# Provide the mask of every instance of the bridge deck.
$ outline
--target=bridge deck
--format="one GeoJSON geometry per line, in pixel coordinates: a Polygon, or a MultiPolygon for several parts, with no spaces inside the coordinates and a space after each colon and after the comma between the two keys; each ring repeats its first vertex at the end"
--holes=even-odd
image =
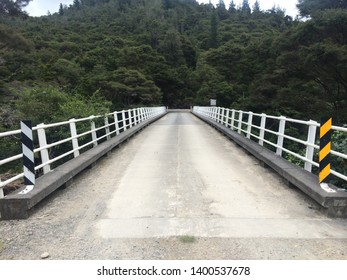
{"type": "Polygon", "coordinates": [[[39,252],[49,250],[53,258],[114,258],[183,259],[188,258],[207,259],[211,258],[224,259],[271,259],[347,259],[347,220],[329,219],[318,211],[318,205],[296,190],[290,188],[276,175],[212,128],[189,113],[181,112],[168,114],[136,136],[97,165],[91,172],[82,174],[71,186],[55,196],[27,220],[13,222],[1,221],[0,239],[9,237],[11,231],[22,232],[24,236],[5,246],[2,253],[0,248],[0,258],[36,258],[39,252]],[[182,244],[176,236],[193,235],[198,239],[192,244],[182,244]],[[25,247],[20,245],[24,242],[30,245],[25,247]],[[30,236],[25,235],[30,230],[30,236]]]}

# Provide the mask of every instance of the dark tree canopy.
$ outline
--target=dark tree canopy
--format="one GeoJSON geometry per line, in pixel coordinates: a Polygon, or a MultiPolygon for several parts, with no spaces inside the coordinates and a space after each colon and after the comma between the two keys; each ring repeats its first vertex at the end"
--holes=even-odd
{"type": "MultiPolygon", "coordinates": [[[[236,1],[215,1],[216,5],[199,3],[194,0],[75,0],[68,6],[61,4],[58,12],[48,16],[24,20],[20,17],[0,22],[0,118],[8,125],[17,114],[9,104],[18,98],[18,92],[30,92],[29,96],[37,94],[38,88],[48,88],[51,95],[71,96],[71,106],[64,103],[67,109],[58,116],[72,117],[71,111],[81,112],[77,99],[87,103],[91,100],[101,104],[110,104],[110,110],[143,105],[150,106],[163,105],[180,108],[188,108],[192,105],[208,105],[209,98],[217,98],[220,106],[274,114],[281,114],[297,118],[319,119],[322,111],[334,116],[335,120],[343,123],[347,123],[347,40],[347,10],[343,9],[347,0],[301,0],[299,6],[308,10],[304,14],[310,15],[314,9],[321,11],[305,21],[294,20],[277,7],[266,11],[261,8],[261,1],[243,0],[240,6],[235,5],[236,1]]],[[[30,1],[16,1],[0,0],[2,11],[7,4],[20,10],[30,1]]],[[[55,104],[47,104],[47,108],[55,108],[55,104]]],[[[6,7],[6,14],[11,14],[6,7]]],[[[47,103],[54,102],[48,98],[47,103]]]]}
{"type": "Polygon", "coordinates": [[[25,14],[25,12],[23,12],[23,8],[27,6],[31,0],[14,0],[16,1],[10,0],[0,0],[0,14],[5,15],[13,16],[17,16],[25,14]]]}
{"type": "Polygon", "coordinates": [[[302,16],[311,16],[315,13],[321,11],[329,9],[336,9],[340,8],[345,9],[347,8],[347,0],[298,0],[297,8],[299,9],[301,17],[302,16]]]}

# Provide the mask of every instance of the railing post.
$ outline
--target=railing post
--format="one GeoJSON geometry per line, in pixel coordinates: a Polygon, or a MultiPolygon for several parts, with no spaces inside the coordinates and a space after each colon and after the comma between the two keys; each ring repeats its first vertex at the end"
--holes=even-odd
{"type": "Polygon", "coordinates": [[[249,139],[251,138],[252,126],[253,116],[253,112],[249,112],[248,115],[249,113],[248,117],[247,130],[247,136],[245,136],[249,139]]]}
{"type": "MultiPolygon", "coordinates": [[[[3,189],[4,188],[0,187],[0,199],[3,198],[4,198],[4,194],[3,189]]],[[[0,179],[0,184],[1,182],[1,177],[0,179]]]]}
{"type": "Polygon", "coordinates": [[[218,107],[217,112],[217,117],[216,121],[219,123],[220,123],[221,115],[221,109],[222,108],[218,107]]]}
{"type": "Polygon", "coordinates": [[[137,109],[133,109],[133,112],[134,126],[138,125],[137,124],[137,114],[136,116],[137,112],[137,109]]]}
{"type": "Polygon", "coordinates": [[[71,137],[73,137],[72,142],[73,150],[75,150],[74,152],[74,156],[75,158],[79,156],[80,154],[79,150],[77,149],[79,148],[78,139],[74,137],[78,136],[77,135],[77,131],[76,126],[75,119],[70,119],[70,127],[71,137]]]}
{"type": "Polygon", "coordinates": [[[128,130],[127,129],[125,116],[125,112],[123,109],[122,113],[122,117],[123,127],[122,126],[123,130],[124,131],[128,130]]]}
{"type": "Polygon", "coordinates": [[[231,122],[231,129],[234,130],[235,118],[235,111],[236,110],[232,109],[231,122]]]}
{"type": "Polygon", "coordinates": [[[226,115],[225,118],[226,116],[225,125],[228,129],[229,125],[229,121],[230,109],[226,109],[226,115]]]}
{"type": "Polygon", "coordinates": [[[241,134],[242,130],[242,125],[243,115],[243,111],[240,110],[239,112],[238,125],[238,133],[241,134]]]}
{"type": "Polygon", "coordinates": [[[119,130],[118,117],[118,112],[114,112],[114,118],[116,133],[116,135],[119,135],[120,134],[119,130]]]}
{"type": "MultiPolygon", "coordinates": [[[[314,147],[313,145],[315,144],[316,134],[318,123],[315,121],[311,120],[310,119],[309,124],[308,134],[307,143],[311,145],[307,145],[306,148],[306,159],[313,161],[314,151],[314,147]]],[[[312,163],[308,162],[305,162],[304,169],[310,172],[312,172],[312,163]]]]}
{"type": "Polygon", "coordinates": [[[216,107],[214,107],[214,121],[217,121],[218,113],[218,108],[216,107]]]}
{"type": "Polygon", "coordinates": [[[153,110],[154,109],[150,108],[148,110],[148,117],[149,119],[152,118],[153,114],[153,110]]]}
{"type": "Polygon", "coordinates": [[[137,109],[138,123],[141,123],[142,122],[141,115],[141,110],[142,109],[138,108],[137,109]]]}
{"type": "Polygon", "coordinates": [[[145,121],[144,120],[144,108],[141,107],[140,109],[141,113],[141,122],[145,121]]]}
{"type": "Polygon", "coordinates": [[[105,132],[107,136],[106,135],[107,140],[110,140],[111,139],[110,132],[108,117],[106,117],[105,116],[104,121],[106,127],[105,128],[105,132]]]}
{"type": "Polygon", "coordinates": [[[261,117],[260,131],[259,136],[260,140],[259,138],[259,145],[263,146],[264,142],[265,133],[266,121],[266,116],[267,118],[266,114],[263,113],[261,117]]]}
{"type": "Polygon", "coordinates": [[[220,113],[221,111],[220,119],[220,123],[223,124],[224,124],[224,115],[225,109],[223,108],[225,107],[221,108],[220,113]]]}
{"type": "Polygon", "coordinates": [[[146,119],[146,108],[142,108],[143,120],[144,122],[146,119]]]}
{"type": "Polygon", "coordinates": [[[277,146],[278,146],[276,151],[276,155],[281,156],[282,156],[283,149],[282,151],[284,140],[285,127],[286,121],[286,117],[282,116],[281,115],[280,119],[278,135],[277,146]]]}
{"type": "Polygon", "coordinates": [[[132,120],[132,110],[129,109],[128,112],[129,126],[131,129],[133,125],[132,120]]]}
{"type": "MultiPolygon", "coordinates": [[[[46,138],[45,129],[43,128],[44,124],[42,123],[37,126],[38,139],[40,148],[43,147],[47,146],[47,142],[46,138]]],[[[49,161],[49,156],[48,149],[46,148],[40,151],[41,159],[43,165],[49,161]]],[[[50,165],[48,164],[44,166],[43,167],[43,173],[45,174],[51,171],[50,165]]]]}
{"type": "MultiPolygon", "coordinates": [[[[93,143],[93,147],[94,147],[98,146],[97,139],[96,128],[95,121],[93,120],[91,120],[91,132],[93,143]]],[[[93,117],[95,116],[90,116],[93,117]]]]}

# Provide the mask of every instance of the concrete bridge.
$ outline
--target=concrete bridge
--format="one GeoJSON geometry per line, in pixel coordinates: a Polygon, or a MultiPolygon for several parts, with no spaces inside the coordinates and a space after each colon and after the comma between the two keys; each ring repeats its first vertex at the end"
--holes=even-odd
{"type": "MultiPolygon", "coordinates": [[[[281,161],[276,164],[289,172],[280,174],[278,167],[269,168],[266,158],[271,162],[275,162],[261,149],[263,161],[255,153],[256,148],[248,141],[243,142],[234,135],[224,135],[215,129],[223,131],[224,124],[214,123],[215,128],[205,122],[202,115],[198,117],[187,111],[175,111],[160,115],[156,121],[115,150],[109,149],[93,168],[81,173],[71,182],[68,177],[69,187],[55,192],[31,210],[29,220],[0,221],[0,240],[11,240],[8,245],[3,242],[0,258],[36,258],[42,252],[48,250],[53,258],[104,258],[183,259],[187,258],[200,259],[212,258],[224,259],[347,259],[347,220],[329,218],[326,214],[345,211],[343,204],[347,197],[345,192],[331,194],[305,189],[305,184],[309,185],[311,175],[301,178],[301,170],[288,170],[281,161]],[[12,240],[10,234],[14,232],[22,237],[12,240]],[[184,243],[184,237],[191,238],[191,244],[184,243]],[[236,137],[233,142],[227,138],[236,137]]],[[[6,207],[18,194],[2,199],[2,209],[7,216],[6,207]]],[[[79,164],[88,160],[82,153],[79,164]]],[[[132,133],[130,128],[126,133],[132,133]]]]}

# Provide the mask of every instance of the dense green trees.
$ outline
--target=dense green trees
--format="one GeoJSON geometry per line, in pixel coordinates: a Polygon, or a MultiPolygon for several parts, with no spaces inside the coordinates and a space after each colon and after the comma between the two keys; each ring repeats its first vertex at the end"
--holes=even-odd
{"type": "MultiPolygon", "coordinates": [[[[258,1],[250,8],[250,2],[246,0],[238,8],[232,0],[227,10],[224,0],[215,5],[201,4],[194,0],[76,0],[69,7],[61,5],[58,13],[38,18],[14,18],[8,11],[0,20],[0,94],[2,129],[7,129],[20,118],[26,115],[34,117],[21,105],[36,101],[41,105],[47,95],[47,109],[52,105],[59,107],[38,113],[37,122],[66,117],[81,116],[82,112],[95,114],[103,112],[106,107],[110,110],[142,105],[166,105],[170,107],[188,107],[192,105],[207,105],[210,98],[217,98],[218,105],[274,114],[285,114],[293,117],[319,119],[323,113],[333,115],[337,122],[347,123],[347,79],[346,68],[347,52],[346,48],[347,26],[346,1],[300,0],[298,6],[302,16],[312,16],[305,21],[294,20],[277,7],[264,12],[258,1]],[[92,101],[99,105],[90,110],[78,108],[90,108],[92,101]],[[52,100],[57,97],[62,98],[59,102],[52,100]],[[60,113],[49,116],[52,111],[60,113]]],[[[0,3],[20,3],[19,10],[30,1],[4,1],[0,3]]]]}
{"type": "Polygon", "coordinates": [[[347,7],[347,1],[345,0],[298,0],[297,8],[299,9],[300,13],[300,15],[305,16],[314,16],[315,13],[325,10],[340,9],[346,9],[347,7]]]}
{"type": "Polygon", "coordinates": [[[0,15],[4,16],[8,15],[9,16],[14,16],[25,15],[25,12],[23,12],[23,8],[27,6],[31,0],[1,0],[0,3],[0,15]]]}

